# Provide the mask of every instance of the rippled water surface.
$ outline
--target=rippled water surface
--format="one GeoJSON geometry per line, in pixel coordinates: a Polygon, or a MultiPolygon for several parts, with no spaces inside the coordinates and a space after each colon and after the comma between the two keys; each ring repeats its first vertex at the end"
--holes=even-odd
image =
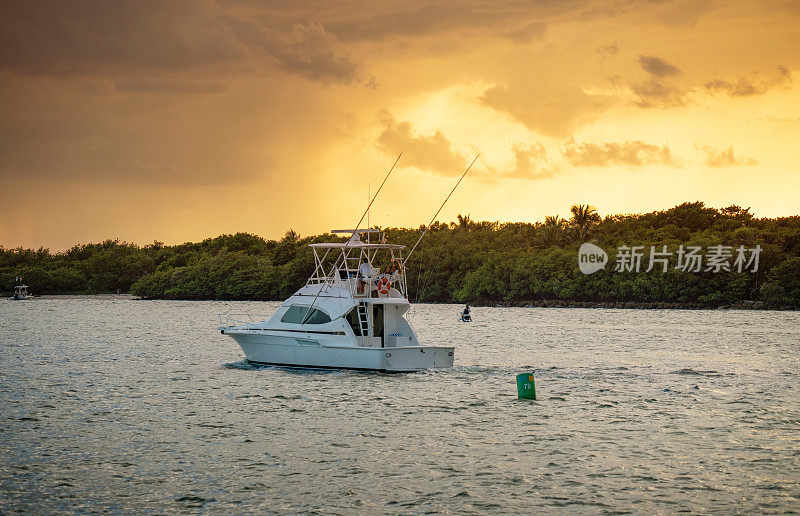
{"type": "Polygon", "coordinates": [[[236,343],[216,331],[217,312],[272,313],[277,303],[182,302],[72,299],[0,303],[0,513],[107,512],[117,513],[186,512],[454,513],[623,512],[787,512],[800,510],[800,314],[787,312],[475,308],[471,325],[457,322],[458,306],[418,304],[410,317],[423,343],[456,345],[456,367],[452,370],[394,375],[347,372],[305,372],[247,365],[236,343]],[[517,400],[514,375],[534,369],[539,401],[517,400]]]}

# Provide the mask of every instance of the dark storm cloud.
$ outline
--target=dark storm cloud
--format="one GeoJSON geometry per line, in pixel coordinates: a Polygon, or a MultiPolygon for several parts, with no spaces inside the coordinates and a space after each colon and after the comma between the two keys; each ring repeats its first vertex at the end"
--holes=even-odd
{"type": "Polygon", "coordinates": [[[0,20],[0,68],[22,74],[68,76],[138,71],[148,73],[163,71],[175,72],[211,68],[230,73],[246,70],[259,70],[273,66],[312,80],[340,83],[371,82],[338,41],[319,23],[280,23],[252,16],[246,11],[238,11],[230,5],[203,0],[196,1],[180,0],[165,2],[150,0],[52,2],[32,1],[5,3],[0,20]]]}
{"type": "Polygon", "coordinates": [[[175,1],[171,2],[121,0],[112,2],[89,0],[73,2],[48,2],[34,0],[23,2],[6,2],[0,22],[0,66],[6,69],[28,73],[75,74],[121,67],[160,68],[171,70],[240,58],[246,54],[247,49],[228,26],[220,24],[213,4],[206,2],[175,1]]]}
{"type": "Polygon", "coordinates": [[[677,75],[682,73],[679,68],[671,64],[656,56],[649,56],[639,55],[639,62],[642,68],[653,76],[655,77],[662,78],[677,75]]]}
{"type": "Polygon", "coordinates": [[[124,93],[155,94],[170,95],[223,93],[227,91],[226,85],[213,82],[199,82],[175,80],[124,80],[114,83],[115,90],[124,93]]]}
{"type": "Polygon", "coordinates": [[[281,44],[275,45],[269,51],[278,61],[283,69],[313,80],[328,82],[350,83],[363,81],[374,86],[374,79],[363,79],[359,66],[351,60],[333,35],[327,32],[322,25],[314,23],[308,24],[295,24],[292,28],[291,36],[289,41],[281,44]]]}
{"type": "Polygon", "coordinates": [[[80,183],[97,183],[162,185],[221,184],[248,181],[265,173],[257,164],[248,163],[248,156],[239,150],[237,143],[223,139],[226,133],[225,128],[204,123],[202,128],[193,128],[191,120],[187,121],[182,114],[175,114],[172,119],[141,117],[154,122],[148,130],[142,130],[134,120],[140,117],[134,117],[127,123],[112,123],[104,114],[88,113],[83,117],[76,115],[63,119],[53,119],[44,127],[29,127],[18,123],[14,131],[5,131],[5,122],[0,122],[0,130],[8,136],[0,139],[0,154],[5,157],[0,163],[0,179],[24,178],[28,179],[65,180],[80,183]],[[219,174],[223,170],[231,170],[225,174],[219,174]]]}
{"type": "Polygon", "coordinates": [[[572,140],[565,145],[564,156],[572,165],[585,167],[600,166],[623,165],[635,167],[656,164],[676,166],[668,146],[661,146],[649,144],[642,141],[628,141],[621,143],[616,142],[606,143],[576,143],[572,140]]]}
{"type": "MultiPolygon", "coordinates": [[[[713,6],[712,2],[701,0],[643,2],[633,0],[538,0],[534,2],[521,2],[514,0],[499,0],[491,3],[475,0],[448,0],[433,2],[426,0],[404,2],[376,1],[366,3],[359,2],[336,9],[329,9],[326,15],[331,18],[325,26],[343,40],[380,40],[389,38],[432,37],[447,33],[466,35],[487,34],[507,38],[519,43],[527,43],[542,36],[545,29],[552,24],[578,20],[596,22],[599,18],[621,16],[632,13],[636,16],[643,16],[656,22],[672,25],[693,24],[713,6]],[[343,17],[345,11],[350,16],[343,17]]],[[[317,6],[317,13],[325,8],[325,3],[317,6]]]]}
{"type": "MultiPolygon", "coordinates": [[[[434,4],[429,3],[397,9],[393,3],[390,9],[341,22],[331,24],[332,31],[345,40],[362,39],[373,40],[399,36],[428,36],[443,32],[470,30],[481,32],[498,32],[511,37],[530,38],[543,32],[546,24],[539,20],[533,19],[534,9],[528,8],[521,9],[518,3],[513,8],[501,2],[493,4],[461,2],[443,2],[434,4]]],[[[540,12],[545,11],[559,10],[557,3],[552,2],[552,8],[536,9],[540,12]]]]}

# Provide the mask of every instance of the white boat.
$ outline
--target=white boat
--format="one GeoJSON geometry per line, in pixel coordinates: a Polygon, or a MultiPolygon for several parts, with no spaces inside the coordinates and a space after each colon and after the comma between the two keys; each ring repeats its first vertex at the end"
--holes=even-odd
{"type": "Polygon", "coordinates": [[[11,297],[12,300],[26,300],[34,297],[30,294],[29,294],[27,290],[28,286],[26,285],[16,285],[14,293],[11,297]]]}
{"type": "Polygon", "coordinates": [[[315,271],[305,285],[284,302],[272,316],[265,320],[246,314],[220,314],[220,331],[234,339],[244,352],[247,360],[254,363],[307,368],[351,369],[390,372],[406,372],[453,367],[454,347],[421,345],[414,330],[405,316],[410,308],[401,245],[382,243],[369,243],[370,234],[380,232],[376,229],[333,231],[352,235],[347,242],[317,243],[310,244],[314,254],[315,271]],[[377,271],[372,264],[387,263],[387,269],[377,271]],[[395,270],[388,271],[388,264],[395,264],[395,270]],[[360,233],[367,234],[366,242],[362,241],[360,233]]]}

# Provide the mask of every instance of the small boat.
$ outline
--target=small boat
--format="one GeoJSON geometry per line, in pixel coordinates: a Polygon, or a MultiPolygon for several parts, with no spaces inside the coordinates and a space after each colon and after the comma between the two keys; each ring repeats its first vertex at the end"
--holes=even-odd
{"type": "Polygon", "coordinates": [[[332,232],[350,234],[347,242],[309,243],[314,255],[315,270],[304,286],[287,299],[271,317],[260,321],[258,316],[243,314],[220,314],[220,332],[234,339],[242,349],[248,361],[253,363],[305,368],[345,369],[390,372],[409,372],[437,368],[451,368],[454,362],[454,347],[421,345],[406,316],[410,307],[403,261],[403,245],[386,243],[382,234],[376,243],[370,243],[370,234],[380,233],[379,229],[361,230],[336,230],[332,232]],[[372,264],[388,263],[384,271],[376,270],[372,264]],[[361,241],[364,233],[367,241],[361,241]]]}
{"type": "Polygon", "coordinates": [[[28,286],[26,285],[16,285],[14,293],[11,297],[12,300],[25,300],[33,298],[33,296],[27,292],[28,286]]]}

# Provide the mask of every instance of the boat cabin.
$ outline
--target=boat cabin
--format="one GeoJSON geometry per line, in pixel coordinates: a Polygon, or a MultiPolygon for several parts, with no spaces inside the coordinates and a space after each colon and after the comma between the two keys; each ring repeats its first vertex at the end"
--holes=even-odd
{"type": "Polygon", "coordinates": [[[315,270],[304,287],[284,304],[286,310],[281,316],[280,321],[286,323],[307,324],[324,324],[340,316],[346,321],[360,346],[369,347],[389,347],[401,345],[417,345],[416,336],[403,316],[411,308],[407,299],[407,286],[403,260],[403,245],[385,243],[384,235],[377,229],[360,230],[334,230],[333,233],[346,233],[351,235],[347,242],[315,243],[310,245],[314,254],[315,270]],[[298,297],[314,297],[313,301],[298,301],[298,297]]]}

